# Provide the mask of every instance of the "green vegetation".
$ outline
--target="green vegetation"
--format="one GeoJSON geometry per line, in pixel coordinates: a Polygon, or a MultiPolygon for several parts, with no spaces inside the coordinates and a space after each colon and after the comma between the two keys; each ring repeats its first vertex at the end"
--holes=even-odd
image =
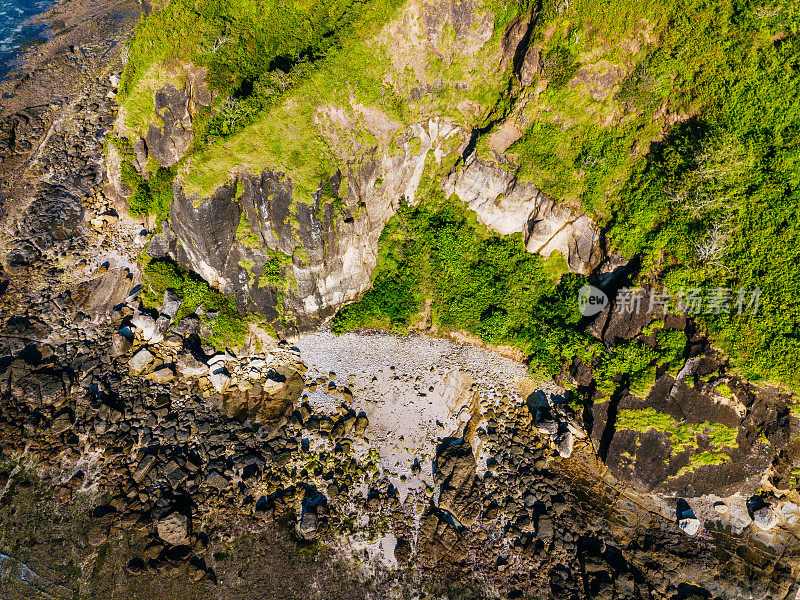
{"type": "Polygon", "coordinates": [[[794,367],[800,359],[800,296],[796,293],[800,272],[800,250],[793,241],[798,237],[800,151],[795,141],[800,125],[800,43],[797,36],[800,7],[794,4],[772,5],[762,2],[676,0],[640,3],[579,0],[558,11],[553,3],[545,3],[541,25],[533,38],[543,46],[546,67],[540,78],[551,80],[534,107],[525,114],[533,122],[511,151],[517,155],[521,174],[555,196],[576,200],[608,222],[611,242],[628,256],[641,255],[642,281],[678,292],[681,288],[732,289],[731,311],[699,315],[717,344],[729,353],[745,377],[777,380],[796,388],[800,385],[800,373],[794,367]],[[739,314],[735,306],[739,290],[761,289],[759,314],[739,314]],[[575,56],[584,58],[577,72],[572,68],[566,87],[558,76],[575,56]],[[666,111],[676,116],[671,127],[660,119],[666,111]],[[616,73],[608,64],[622,66],[616,73]]]}
{"type": "Polygon", "coordinates": [[[186,174],[186,190],[206,195],[226,179],[229,169],[243,161],[255,169],[269,167],[290,173],[297,190],[308,197],[316,191],[319,182],[335,172],[332,150],[314,124],[316,110],[337,98],[346,106],[351,96],[391,113],[400,101],[375,75],[386,61],[379,50],[364,43],[397,10],[400,0],[331,0],[284,3],[273,0],[240,0],[233,3],[216,0],[177,0],[140,22],[130,48],[130,58],[120,86],[120,98],[126,108],[126,128],[136,131],[155,119],[152,102],[157,72],[176,80],[174,84],[180,86],[179,62],[189,60],[197,66],[208,68],[207,83],[219,93],[212,112],[195,119],[195,152],[191,171],[186,174]]]}
{"type": "Polygon", "coordinates": [[[109,141],[117,148],[121,158],[120,170],[121,182],[129,187],[132,191],[132,195],[128,198],[129,210],[132,215],[137,216],[156,215],[159,221],[168,218],[174,196],[173,192],[174,170],[166,169],[156,165],[150,173],[141,173],[134,167],[135,155],[130,141],[125,138],[115,138],[109,141]]]}
{"type": "Polygon", "coordinates": [[[439,331],[467,330],[478,335],[487,343],[516,345],[530,356],[532,372],[550,377],[560,370],[562,360],[579,353],[588,362],[595,352],[604,353],[603,346],[575,328],[580,316],[576,306],[577,290],[584,282],[584,277],[571,274],[562,276],[556,260],[548,261],[526,252],[521,235],[502,237],[478,226],[474,214],[455,198],[445,199],[439,191],[422,201],[415,207],[403,206],[387,225],[380,239],[378,265],[374,273],[373,287],[360,301],[343,308],[333,320],[333,331],[339,332],[360,327],[382,327],[404,332],[418,323],[425,300],[430,304],[429,326],[436,325],[439,331]]]}
{"type": "Polygon", "coordinates": [[[551,378],[576,357],[585,363],[594,365],[598,389],[610,394],[620,381],[628,386],[632,393],[643,397],[655,381],[657,369],[674,371],[681,366],[686,337],[682,331],[664,330],[655,325],[649,330],[654,341],[648,346],[645,337],[625,341],[610,349],[579,328],[580,314],[577,308],[578,289],[587,281],[583,276],[567,273],[565,258],[556,253],[547,259],[527,253],[521,235],[499,236],[478,223],[475,214],[454,196],[448,199],[435,185],[437,171],[429,164],[418,191],[423,198],[416,207],[402,206],[386,226],[379,241],[378,263],[374,272],[372,288],[357,302],[342,308],[333,320],[332,328],[335,333],[361,328],[383,328],[405,333],[425,319],[427,327],[435,326],[439,332],[465,330],[480,337],[486,343],[516,346],[527,355],[532,375],[551,378]]]}
{"type": "Polygon", "coordinates": [[[155,215],[161,220],[168,218],[173,199],[173,191],[174,171],[159,167],[156,172],[145,179],[136,170],[131,163],[126,161],[121,164],[122,176],[122,182],[127,185],[133,190],[133,194],[128,198],[129,210],[132,215],[140,216],[155,215]]]}
{"type": "Polygon", "coordinates": [[[727,454],[714,452],[705,451],[690,455],[689,464],[683,467],[676,473],[675,477],[680,477],[685,474],[694,472],[697,469],[702,466],[716,466],[724,463],[730,461],[730,457],[727,454]]]}
{"type": "Polygon", "coordinates": [[[675,453],[691,450],[698,447],[698,437],[703,436],[707,437],[716,455],[724,448],[735,448],[738,430],[718,423],[692,423],[678,422],[669,415],[658,411],[651,407],[640,409],[621,409],[617,416],[616,429],[621,430],[625,429],[640,432],[652,430],[666,434],[675,453]]]}
{"type": "MultiPolygon", "coordinates": [[[[509,149],[507,167],[553,196],[583,208],[606,226],[610,243],[625,256],[641,258],[639,284],[676,293],[683,288],[732,289],[731,311],[701,313],[697,317],[743,375],[800,386],[800,294],[796,293],[799,276],[800,151],[795,140],[800,129],[800,6],[729,0],[613,0],[545,1],[532,40],[542,59],[528,87],[507,86],[508,72],[486,75],[447,54],[456,32],[445,29],[430,56],[395,51],[377,36],[402,5],[401,0],[331,0],[282,3],[275,0],[174,0],[140,23],[119,92],[132,130],[156,118],[151,104],[155,81],[185,85],[182,62],[208,68],[207,82],[219,93],[211,111],[198,117],[190,168],[179,166],[186,192],[206,195],[241,165],[278,169],[291,177],[297,199],[310,197],[344,161],[357,164],[364,152],[400,153],[401,143],[390,135],[378,141],[352,108],[359,102],[384,121],[402,127],[436,113],[473,128],[511,114],[524,133],[509,149]],[[418,104],[408,99],[421,82],[475,80],[468,90],[442,86],[418,104]],[[739,314],[735,309],[737,291],[761,288],[759,314],[739,314]],[[455,108],[464,99],[477,105],[467,118],[455,108]],[[341,109],[336,118],[319,117],[327,109],[341,109]]],[[[493,343],[512,343],[528,353],[535,372],[554,374],[575,357],[594,364],[604,391],[620,380],[641,395],[660,371],[675,372],[683,361],[684,336],[666,331],[605,350],[583,332],[567,299],[582,280],[526,254],[518,238],[501,239],[482,230],[458,204],[421,189],[422,205],[403,208],[384,233],[372,291],[336,316],[335,330],[366,326],[407,330],[423,318],[444,329],[466,329],[493,343]]],[[[153,172],[144,181],[125,168],[125,178],[133,184],[132,211],[161,214],[168,210],[170,172],[153,172]]],[[[478,70],[495,58],[505,26],[529,4],[487,0],[484,7],[494,15],[495,32],[474,59],[478,70]]],[[[240,239],[252,249],[261,244],[244,223],[240,239]]],[[[475,146],[482,155],[489,153],[488,134],[475,146]]],[[[278,276],[271,271],[257,277],[260,284],[278,276]]]]}
{"type": "Polygon", "coordinates": [[[253,319],[243,315],[237,310],[234,300],[225,296],[210,286],[196,274],[184,270],[172,261],[142,258],[144,280],[142,300],[145,306],[154,307],[160,306],[163,300],[164,291],[171,289],[178,293],[184,300],[176,319],[180,319],[189,314],[196,313],[200,316],[203,324],[210,327],[213,333],[207,340],[217,347],[230,347],[243,345],[247,336],[249,324],[253,319]],[[202,315],[198,312],[198,308],[202,308],[202,315]]]}

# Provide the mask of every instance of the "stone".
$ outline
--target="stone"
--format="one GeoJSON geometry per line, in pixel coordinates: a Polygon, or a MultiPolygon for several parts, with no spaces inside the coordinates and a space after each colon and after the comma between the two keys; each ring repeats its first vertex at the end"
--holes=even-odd
{"type": "Polygon", "coordinates": [[[556,445],[559,455],[564,458],[569,458],[572,454],[574,443],[574,437],[570,430],[559,435],[556,445]]]}
{"type": "Polygon", "coordinates": [[[713,507],[716,512],[723,515],[728,513],[728,506],[722,501],[718,501],[714,503],[713,507]]]}
{"type": "Polygon", "coordinates": [[[58,435],[69,429],[73,427],[73,420],[69,413],[63,413],[54,419],[51,425],[51,429],[53,433],[58,435]]]}
{"type": "Polygon", "coordinates": [[[190,353],[183,353],[178,355],[175,366],[177,371],[180,376],[186,378],[199,377],[208,374],[209,370],[208,366],[198,360],[190,353]]]}
{"type": "Polygon", "coordinates": [[[142,348],[130,359],[128,363],[130,372],[132,375],[137,376],[143,373],[153,361],[155,357],[149,350],[142,348]]]}
{"type": "Polygon", "coordinates": [[[226,488],[230,485],[230,480],[226,477],[217,471],[212,471],[209,475],[206,480],[207,485],[214,488],[221,490],[226,488]]]}
{"type": "Polygon", "coordinates": [[[778,522],[778,516],[771,506],[764,506],[752,512],[753,514],[753,523],[759,528],[765,531],[772,529],[778,522]]]}
{"type": "Polygon", "coordinates": [[[154,464],[156,459],[154,455],[145,455],[139,462],[133,474],[133,478],[136,483],[141,483],[154,464]]]}
{"type": "Polygon", "coordinates": [[[132,349],[132,341],[120,333],[113,334],[111,346],[109,352],[112,357],[118,357],[126,354],[132,349]]]}
{"type": "Polygon", "coordinates": [[[461,523],[465,525],[470,525],[475,522],[481,511],[481,495],[479,487],[476,483],[476,460],[469,442],[461,440],[449,443],[437,453],[434,483],[440,486],[440,493],[438,506],[451,514],[461,523]]]}
{"type": "Polygon", "coordinates": [[[230,381],[230,376],[224,367],[215,369],[209,376],[209,379],[217,392],[222,393],[228,388],[230,381]]]}
{"type": "Polygon", "coordinates": [[[782,503],[781,504],[779,510],[781,517],[791,526],[795,526],[800,520],[800,506],[792,502],[787,501],[782,503]]]}
{"type": "Polygon", "coordinates": [[[110,520],[108,516],[94,518],[90,521],[86,529],[87,540],[90,545],[94,547],[98,547],[104,544],[108,539],[110,524],[110,520]]]}
{"type": "Polygon", "coordinates": [[[174,319],[183,303],[182,298],[175,292],[169,289],[164,292],[163,303],[160,311],[161,315],[165,315],[171,319],[174,319]]]}
{"type": "Polygon", "coordinates": [[[545,419],[541,421],[536,423],[536,429],[541,433],[552,436],[556,434],[558,430],[558,424],[554,420],[550,419],[545,419]]]}
{"type": "Polygon", "coordinates": [[[689,518],[683,518],[678,521],[678,525],[683,532],[690,536],[694,536],[699,530],[701,524],[698,518],[689,518]]]}
{"type": "Polygon", "coordinates": [[[148,379],[160,384],[164,384],[170,382],[175,378],[175,374],[171,367],[167,366],[163,366],[146,375],[147,379],[148,379]]]}
{"type": "Polygon", "coordinates": [[[190,525],[188,517],[176,511],[158,520],[156,529],[159,538],[168,543],[174,546],[185,545],[190,542],[190,525]]]}
{"type": "Polygon", "coordinates": [[[155,320],[152,316],[142,313],[136,313],[130,322],[136,329],[137,334],[146,342],[151,340],[156,330],[156,324],[155,320]]]}
{"type": "Polygon", "coordinates": [[[316,534],[318,526],[318,518],[316,514],[310,511],[304,511],[297,528],[299,535],[304,539],[309,540],[314,538],[316,534]]]}
{"type": "Polygon", "coordinates": [[[536,529],[536,534],[538,538],[544,541],[548,541],[552,539],[554,534],[554,531],[552,519],[548,515],[543,515],[539,517],[536,529]]]}

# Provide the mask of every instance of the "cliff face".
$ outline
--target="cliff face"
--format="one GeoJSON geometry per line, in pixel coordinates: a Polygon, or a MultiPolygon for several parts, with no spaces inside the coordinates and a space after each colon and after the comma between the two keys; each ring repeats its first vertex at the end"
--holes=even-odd
{"type": "MultiPolygon", "coordinates": [[[[528,250],[547,256],[558,250],[566,259],[570,270],[587,274],[603,262],[600,234],[590,218],[556,202],[530,184],[520,183],[501,159],[479,158],[473,147],[482,113],[492,109],[490,100],[481,105],[477,92],[491,86],[502,88],[504,77],[514,69],[514,58],[527,43],[524,35],[535,17],[530,13],[497,32],[491,15],[477,4],[425,4],[411,1],[366,44],[387,55],[384,73],[373,74],[400,95],[411,118],[399,119],[376,104],[365,104],[353,95],[312,109],[311,123],[304,123],[330,152],[331,174],[300,186],[297,170],[279,161],[254,161],[251,156],[237,154],[234,148],[267,148],[272,140],[257,123],[200,158],[200,167],[191,152],[194,114],[213,101],[202,81],[202,70],[186,65],[183,90],[168,82],[153,90],[154,123],[134,127],[124,113],[117,125],[118,132],[127,134],[136,153],[136,167],[143,172],[149,155],[164,168],[179,164],[170,219],[148,247],[150,255],[172,258],[237,300],[240,309],[259,312],[281,331],[308,330],[369,289],[381,232],[402,201],[415,205],[424,173],[448,196],[455,194],[475,211],[482,223],[502,234],[523,233],[528,250]],[[227,179],[206,193],[193,182],[221,164],[228,166],[227,179]],[[438,61],[450,64],[438,71],[430,66],[438,61]],[[455,72],[463,63],[471,66],[469,72],[455,72]]],[[[118,161],[109,161],[110,177],[120,193],[118,161]]],[[[301,105],[295,109],[298,122],[304,118],[301,96],[286,102],[301,105]]],[[[301,135],[290,128],[288,137],[301,135]]]]}
{"type": "MultiPolygon", "coordinates": [[[[427,124],[413,126],[409,138],[422,140],[421,149],[415,152],[408,143],[399,156],[374,155],[346,173],[339,172],[327,182],[333,198],[323,197],[322,186],[310,204],[299,200],[291,177],[268,169],[258,174],[240,172],[232,183],[221,186],[207,199],[188,198],[178,180],[169,221],[147,249],[152,256],[167,256],[195,272],[227,294],[235,296],[240,309],[261,313],[279,329],[310,329],[370,288],[370,276],[377,262],[378,239],[385,224],[402,201],[414,202],[427,155],[441,153],[441,142],[461,133],[447,123],[431,119],[427,124]]],[[[471,156],[465,166],[448,174],[442,185],[447,194],[455,194],[473,209],[481,222],[501,234],[524,233],[527,250],[548,256],[555,251],[562,253],[572,271],[588,274],[603,261],[599,232],[589,217],[557,204],[533,186],[519,183],[509,172],[471,156]]]]}

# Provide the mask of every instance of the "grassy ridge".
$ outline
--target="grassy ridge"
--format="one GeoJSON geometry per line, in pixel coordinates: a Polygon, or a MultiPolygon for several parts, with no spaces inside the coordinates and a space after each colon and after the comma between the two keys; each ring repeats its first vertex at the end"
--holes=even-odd
{"type": "Polygon", "coordinates": [[[555,196],[577,201],[609,226],[609,239],[624,255],[642,257],[641,283],[677,292],[682,288],[731,288],[735,297],[737,290],[761,288],[761,306],[758,315],[699,314],[717,344],[730,354],[735,365],[749,378],[775,380],[800,389],[800,269],[798,235],[800,156],[796,141],[800,129],[799,8],[796,4],[774,5],[764,2],[678,0],[660,3],[574,2],[559,12],[547,3],[534,41],[545,58],[559,52],[575,77],[567,83],[543,70],[537,78],[551,80],[525,116],[533,121],[510,151],[518,157],[519,174],[555,196]],[[592,71],[617,80],[590,96],[592,71]],[[625,67],[617,73],[602,61],[625,67]]]}

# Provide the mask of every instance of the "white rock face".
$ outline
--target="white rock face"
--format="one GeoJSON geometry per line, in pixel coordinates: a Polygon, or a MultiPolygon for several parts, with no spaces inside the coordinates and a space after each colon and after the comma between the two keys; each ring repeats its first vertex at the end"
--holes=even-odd
{"type": "Polygon", "coordinates": [[[566,259],[571,271],[587,274],[603,261],[599,231],[588,216],[573,211],[567,207],[556,204],[554,200],[541,192],[532,185],[520,183],[514,174],[501,168],[483,163],[473,154],[461,171],[452,174],[444,184],[446,194],[454,193],[474,210],[483,224],[504,235],[524,233],[527,251],[549,257],[554,250],[560,252],[566,259]]]}

